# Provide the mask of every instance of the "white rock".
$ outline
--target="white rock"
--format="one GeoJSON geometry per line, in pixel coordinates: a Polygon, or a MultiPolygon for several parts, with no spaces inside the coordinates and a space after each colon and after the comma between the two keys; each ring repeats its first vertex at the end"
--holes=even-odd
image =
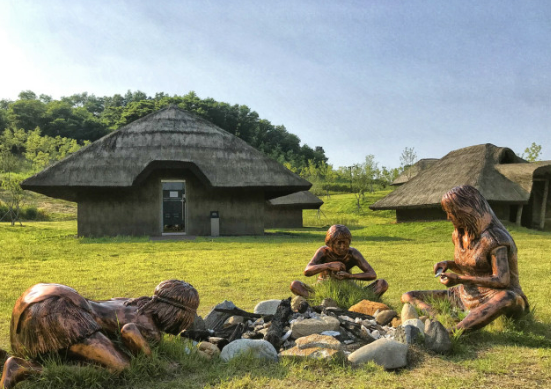
{"type": "Polygon", "coordinates": [[[254,313],[258,314],[267,315],[273,315],[276,313],[277,309],[281,302],[281,300],[280,300],[272,299],[274,300],[269,300],[263,301],[257,304],[254,309],[254,313]]]}
{"type": "Polygon", "coordinates": [[[250,353],[254,358],[272,361],[278,361],[278,354],[272,344],[264,340],[239,339],[230,343],[224,347],[219,357],[226,362],[236,357],[245,353],[250,353]]]}

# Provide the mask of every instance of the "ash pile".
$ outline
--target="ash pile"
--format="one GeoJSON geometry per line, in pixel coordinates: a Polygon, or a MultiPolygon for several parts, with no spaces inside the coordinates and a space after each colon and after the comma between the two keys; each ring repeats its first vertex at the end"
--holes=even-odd
{"type": "Polygon", "coordinates": [[[285,357],[326,359],[339,358],[354,364],[359,364],[372,361],[388,369],[400,368],[407,365],[407,352],[410,344],[423,344],[430,350],[443,353],[451,351],[451,343],[446,329],[439,323],[423,317],[419,318],[415,309],[407,304],[403,306],[401,320],[396,311],[381,303],[365,300],[353,306],[349,310],[339,309],[334,301],[326,298],[320,306],[311,306],[304,298],[296,296],[292,299],[263,301],[256,306],[253,312],[248,312],[236,307],[231,301],[225,301],[219,304],[203,319],[198,316],[190,329],[182,332],[180,336],[194,340],[198,353],[208,358],[219,357],[227,361],[245,352],[257,358],[276,361],[285,357]]]}

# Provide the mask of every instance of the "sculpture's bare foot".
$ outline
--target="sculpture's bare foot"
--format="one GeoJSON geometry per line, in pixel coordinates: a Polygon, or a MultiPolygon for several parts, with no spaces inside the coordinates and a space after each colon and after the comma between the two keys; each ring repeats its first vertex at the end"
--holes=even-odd
{"type": "Polygon", "coordinates": [[[42,367],[34,362],[28,361],[21,358],[15,357],[11,357],[5,362],[2,374],[2,378],[0,381],[0,388],[10,389],[14,387],[17,383],[26,379],[29,375],[33,374],[42,373],[42,367]]]}

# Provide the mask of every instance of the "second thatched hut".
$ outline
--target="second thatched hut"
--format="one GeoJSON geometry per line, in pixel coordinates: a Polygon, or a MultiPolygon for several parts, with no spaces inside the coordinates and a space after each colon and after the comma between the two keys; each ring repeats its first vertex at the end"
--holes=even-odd
{"type": "Polygon", "coordinates": [[[543,229],[551,214],[551,196],[549,196],[549,184],[551,177],[551,161],[546,161],[530,163],[517,156],[511,149],[490,144],[481,144],[452,151],[426,169],[371,206],[373,210],[395,209],[397,222],[420,220],[434,220],[445,219],[446,215],[441,208],[440,201],[444,193],[458,185],[471,185],[477,188],[488,201],[496,214],[502,220],[507,220],[529,228],[543,229]]]}

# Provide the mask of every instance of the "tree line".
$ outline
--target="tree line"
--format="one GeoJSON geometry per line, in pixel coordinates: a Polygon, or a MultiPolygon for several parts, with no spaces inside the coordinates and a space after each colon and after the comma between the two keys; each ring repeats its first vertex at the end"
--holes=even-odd
{"type": "MultiPolygon", "coordinates": [[[[38,95],[31,91],[22,91],[16,101],[0,100],[0,183],[4,193],[13,195],[3,202],[15,204],[10,209],[18,206],[22,193],[18,184],[23,179],[74,152],[85,145],[140,118],[172,104],[198,115],[227,131],[239,137],[254,147],[282,164],[290,170],[313,183],[312,192],[319,195],[337,192],[355,193],[358,208],[365,193],[387,188],[399,174],[408,173],[409,169],[418,159],[413,148],[406,147],[400,157],[400,167],[379,166],[374,155],[367,155],[363,161],[352,165],[335,168],[329,163],[322,146],[313,148],[305,144],[301,146],[299,137],[291,133],[282,125],[273,125],[270,121],[263,119],[246,105],[232,105],[209,98],[201,99],[192,91],[183,96],[160,93],[150,96],[140,91],[101,97],[86,92],[56,99],[44,94],[38,95]]],[[[521,156],[530,161],[538,160],[542,147],[534,143],[521,156]]]]}
{"type": "Polygon", "coordinates": [[[223,129],[239,137],[254,147],[282,163],[288,163],[292,166],[299,169],[308,165],[308,161],[312,160],[317,165],[327,161],[323,147],[312,148],[305,144],[301,146],[299,137],[291,133],[282,125],[273,125],[270,121],[260,118],[258,114],[245,105],[232,105],[209,98],[201,99],[193,92],[180,96],[170,96],[164,93],[157,93],[153,96],[148,96],[143,92],[139,91],[100,97],[84,92],[55,100],[50,96],[42,94],[37,96],[33,91],[22,91],[16,101],[0,100],[0,132],[7,128],[13,131],[23,130],[28,133],[40,128],[40,134],[54,139],[58,137],[76,140],[81,145],[87,141],[94,141],[107,134],[144,116],[172,104],[203,117],[223,129]]]}

